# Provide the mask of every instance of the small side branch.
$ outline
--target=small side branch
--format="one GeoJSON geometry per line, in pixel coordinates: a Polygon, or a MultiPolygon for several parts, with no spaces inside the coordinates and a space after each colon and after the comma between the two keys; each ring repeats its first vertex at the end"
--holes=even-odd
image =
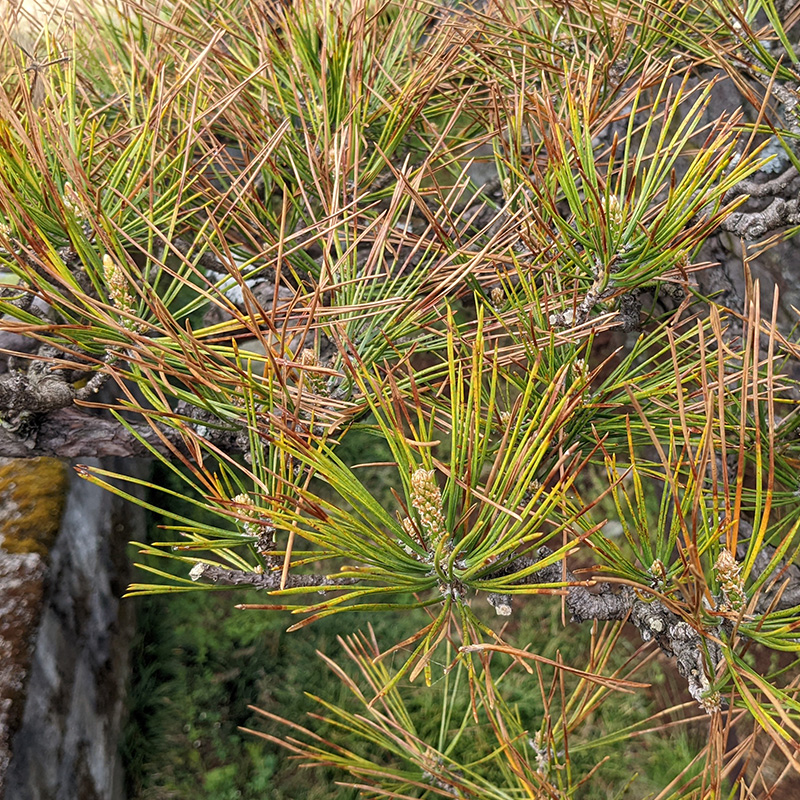
{"type": "MultiPolygon", "coordinates": [[[[623,586],[619,592],[614,592],[608,584],[601,584],[597,593],[577,584],[567,588],[566,604],[571,614],[572,621],[580,622],[588,620],[613,621],[628,621],[636,627],[644,641],[654,640],[665,654],[675,659],[678,671],[687,681],[690,694],[709,712],[719,708],[721,700],[717,694],[711,691],[709,676],[713,676],[722,654],[719,647],[705,638],[656,599],[647,602],[640,600],[632,589],[623,586]]],[[[578,583],[578,578],[568,570],[564,575],[561,564],[552,564],[525,577],[520,583],[526,584],[567,582],[578,583]]],[[[529,567],[553,553],[548,547],[541,547],[537,552],[537,558],[524,557],[516,560],[504,570],[502,574],[512,574],[529,567]]],[[[500,614],[510,613],[511,598],[507,595],[494,595],[489,601],[500,614]]]]}
{"type": "MultiPolygon", "coordinates": [[[[72,406],[39,415],[32,415],[21,425],[0,424],[0,456],[14,458],[46,456],[71,459],[78,458],[113,456],[120,457],[150,457],[153,453],[129,431],[113,419],[88,413],[72,406]]],[[[162,440],[149,425],[136,424],[131,426],[141,437],[158,451],[168,456],[169,452],[162,440]]],[[[179,443],[179,438],[174,431],[166,430],[163,434],[179,443]]]]}
{"type": "MultiPolygon", "coordinates": [[[[229,570],[214,565],[199,563],[190,571],[190,577],[194,580],[203,579],[219,585],[248,587],[269,591],[280,590],[282,576],[280,571],[259,573],[239,570],[229,570]]],[[[305,575],[289,574],[283,588],[294,588],[303,587],[325,589],[325,587],[338,587],[344,585],[352,585],[358,581],[354,578],[344,578],[337,580],[321,575],[305,575]]]]}
{"type": "Polygon", "coordinates": [[[26,372],[11,372],[0,376],[0,410],[10,412],[40,413],[70,406],[75,398],[75,392],[60,371],[52,369],[46,360],[37,360],[32,362],[26,372]]]}
{"type": "Polygon", "coordinates": [[[800,209],[797,198],[789,200],[774,198],[767,208],[761,211],[745,212],[732,212],[721,224],[721,228],[746,240],[751,241],[759,239],[771,231],[787,226],[800,224],[800,209]]]}

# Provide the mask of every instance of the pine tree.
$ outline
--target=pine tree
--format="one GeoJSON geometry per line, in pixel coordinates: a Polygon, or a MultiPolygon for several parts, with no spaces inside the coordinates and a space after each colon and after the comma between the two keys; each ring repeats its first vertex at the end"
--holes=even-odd
{"type": "MultiPolygon", "coordinates": [[[[762,287],[758,270],[800,230],[797,7],[773,0],[581,0],[577,2],[490,0],[472,5],[400,0],[119,2],[56,13],[22,46],[20,25],[5,32],[0,112],[0,255],[3,271],[0,454],[64,456],[149,455],[175,474],[196,517],[171,511],[176,493],[148,482],[149,503],[171,521],[167,541],[140,546],[153,582],[131,585],[129,594],[251,588],[263,590],[262,614],[279,609],[297,614],[296,630],[334,614],[427,615],[410,638],[382,642],[368,629],[341,640],[347,666],[321,655],[352,696],[351,704],[319,700],[326,723],[286,720],[286,737],[260,732],[310,763],[334,766],[365,798],[586,798],[618,741],[647,742],[681,724],[702,726],[704,742],[691,766],[660,788],[659,798],[763,797],[798,765],[800,710],[796,661],[800,606],[798,473],[800,461],[797,311],[762,287]],[[564,627],[591,632],[581,661],[545,657],[514,638],[518,609],[547,608],[556,596],[564,627]],[[622,696],[652,692],[639,671],[657,656],[680,676],[690,715],[671,707],[633,724],[602,711],[622,696]],[[526,718],[504,692],[517,674],[543,702],[541,719],[526,718]],[[380,466],[392,497],[375,496],[367,479],[380,466]],[[775,777],[752,755],[767,748],[782,761],[775,777]],[[356,437],[376,443],[354,457],[343,445],[356,437]]],[[[79,474],[122,495],[130,478],[85,465],[79,474]]],[[[594,796],[628,797],[624,779],[594,796]]]]}

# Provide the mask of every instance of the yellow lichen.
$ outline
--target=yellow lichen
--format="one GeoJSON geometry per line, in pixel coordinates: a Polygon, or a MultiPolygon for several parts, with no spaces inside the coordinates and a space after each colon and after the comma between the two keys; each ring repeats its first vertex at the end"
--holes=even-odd
{"type": "Polygon", "coordinates": [[[56,459],[40,457],[28,459],[0,459],[0,508],[2,519],[0,523],[0,547],[10,553],[36,552],[46,556],[59,530],[68,485],[67,468],[64,463],[56,459]]]}

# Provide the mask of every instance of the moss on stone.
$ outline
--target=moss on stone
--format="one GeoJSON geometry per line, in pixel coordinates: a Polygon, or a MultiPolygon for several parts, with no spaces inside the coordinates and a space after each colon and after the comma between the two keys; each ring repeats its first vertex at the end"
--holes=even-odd
{"type": "Polygon", "coordinates": [[[58,459],[40,457],[28,459],[0,459],[0,546],[9,553],[31,553],[47,554],[58,532],[66,498],[68,483],[67,465],[58,459]]]}

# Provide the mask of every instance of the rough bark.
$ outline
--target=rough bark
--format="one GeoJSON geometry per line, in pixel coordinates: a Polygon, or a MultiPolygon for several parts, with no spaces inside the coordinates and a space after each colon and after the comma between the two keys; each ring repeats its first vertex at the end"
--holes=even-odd
{"type": "MultiPolygon", "coordinates": [[[[73,406],[30,416],[24,422],[13,427],[0,424],[0,456],[16,458],[39,456],[49,456],[63,458],[116,457],[145,457],[151,454],[141,442],[114,419],[73,406]]],[[[169,452],[160,438],[149,425],[133,424],[132,428],[158,451],[164,453],[169,452]]],[[[165,435],[175,438],[174,432],[165,435]]]]}

